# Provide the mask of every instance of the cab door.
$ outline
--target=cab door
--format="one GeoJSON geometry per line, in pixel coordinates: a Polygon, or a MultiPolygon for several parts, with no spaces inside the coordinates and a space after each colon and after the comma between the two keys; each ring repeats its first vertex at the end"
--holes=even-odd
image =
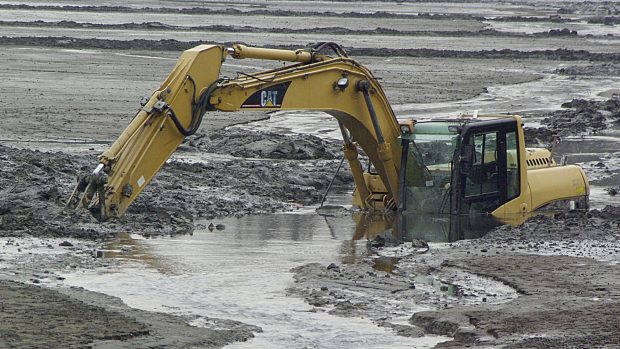
{"type": "Polygon", "coordinates": [[[472,122],[463,128],[461,142],[461,150],[466,152],[465,156],[461,153],[461,158],[467,158],[467,164],[460,162],[460,169],[453,174],[454,185],[458,188],[453,203],[453,212],[461,214],[467,214],[490,213],[507,201],[509,196],[508,189],[513,179],[508,176],[507,160],[510,155],[511,160],[516,154],[512,155],[514,151],[512,145],[509,153],[507,147],[507,135],[510,141],[516,134],[516,120],[499,120],[472,122]]]}

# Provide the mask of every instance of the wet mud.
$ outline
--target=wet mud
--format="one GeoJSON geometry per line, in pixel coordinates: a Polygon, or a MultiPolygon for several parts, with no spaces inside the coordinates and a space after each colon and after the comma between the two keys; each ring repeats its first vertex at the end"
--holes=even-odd
{"type": "MultiPolygon", "coordinates": [[[[71,237],[104,240],[121,231],[151,236],[190,233],[194,230],[194,220],[211,219],[217,216],[270,213],[294,209],[319,202],[339,162],[339,145],[310,135],[287,136],[234,130],[218,130],[211,136],[204,135],[193,138],[181,146],[178,155],[168,162],[154,180],[128,211],[126,216],[117,221],[98,223],[88,212],[67,210],[65,206],[78,174],[90,171],[97,154],[71,155],[60,152],[44,152],[0,146],[0,185],[3,199],[0,203],[0,236],[71,237]],[[199,162],[184,154],[198,155],[201,151],[228,155],[199,162]]],[[[353,179],[345,168],[335,179],[335,186],[349,186],[353,179]]]]}
{"type": "Polygon", "coordinates": [[[365,316],[403,336],[419,336],[425,333],[449,336],[455,339],[439,344],[440,348],[459,348],[467,346],[525,348],[612,346],[618,342],[619,324],[614,319],[620,307],[616,264],[620,261],[620,208],[608,206],[604,209],[536,217],[516,228],[507,226],[497,228],[480,239],[459,241],[440,249],[433,245],[422,249],[412,243],[388,247],[372,244],[375,255],[362,264],[309,264],[293,269],[295,282],[288,292],[301,296],[318,311],[324,311],[340,317],[365,316]],[[376,260],[391,259],[387,270],[376,260]],[[413,303],[419,308],[411,309],[413,303]]]}
{"type": "MultiPolygon", "coordinates": [[[[584,46],[588,39],[612,42],[617,35],[583,35],[563,24],[588,23],[618,26],[618,5],[614,2],[556,4],[544,10],[528,5],[496,15],[469,13],[401,13],[398,6],[386,1],[384,10],[367,12],[269,9],[262,2],[253,7],[231,5],[212,7],[149,7],[129,6],[0,4],[0,10],[92,12],[104,16],[127,13],[218,15],[249,20],[241,25],[173,25],[160,22],[108,24],[73,21],[0,20],[3,28],[45,28],[45,36],[0,36],[0,47],[27,51],[32,62],[37,54],[91,50],[116,59],[112,68],[95,59],[85,72],[61,65],[10,68],[18,76],[3,87],[10,100],[1,100],[7,118],[0,127],[3,140],[0,145],[0,235],[3,239],[0,258],[0,294],[3,304],[0,346],[39,347],[56,344],[62,347],[89,346],[142,348],[221,347],[231,342],[251,339],[261,328],[223,319],[210,319],[212,329],[188,326],[189,318],[134,310],[115,298],[83,290],[63,287],[59,271],[83,268],[105,268],[112,262],[99,258],[101,244],[124,232],[149,237],[191,233],[197,228],[206,228],[213,217],[293,211],[319,202],[341,158],[340,143],[309,135],[294,135],[234,128],[206,130],[187,140],[121,220],[99,223],[86,212],[69,212],[63,208],[79,173],[91,171],[99,152],[93,148],[109,143],[128,116],[121,116],[133,88],[153,89],[175,62],[172,54],[208,41],[142,38],[146,31],[196,31],[228,33],[231,40],[238,33],[319,34],[336,42],[339,35],[360,38],[359,43],[346,48],[351,56],[363,56],[388,78],[381,81],[394,104],[470,99],[490,86],[530,81],[545,73],[572,77],[575,81],[619,76],[620,53],[584,46]],[[379,35],[415,40],[422,35],[446,40],[555,39],[544,49],[487,49],[470,51],[455,49],[384,47],[368,47],[361,38],[379,35]],[[258,28],[251,20],[263,16],[302,18],[320,22],[322,18],[375,18],[438,21],[432,30],[401,28],[354,29],[337,26],[309,28],[258,28]],[[89,73],[98,69],[111,79],[104,84],[79,80],[76,85],[89,87],[68,109],[55,109],[47,96],[68,97],[61,80],[73,75],[102,79],[89,73]],[[64,34],[66,29],[124,30],[138,33],[136,39],[80,38],[64,34]],[[487,28],[487,22],[552,23],[552,27],[532,34],[503,32],[487,28]],[[50,149],[50,143],[15,143],[13,139],[38,140],[42,135],[61,140],[81,136],[87,137],[85,146],[62,144],[50,149]],[[512,75],[511,80],[487,73],[490,81],[464,84],[449,80],[486,69],[512,75]],[[390,60],[411,62],[411,58],[431,72],[393,71],[390,60]],[[117,58],[124,55],[147,60],[170,61],[168,65],[149,63],[137,68],[117,58]],[[441,24],[456,20],[473,22],[467,28],[455,31],[441,30],[441,24]],[[132,85],[126,88],[115,69],[132,68],[132,85]],[[427,62],[441,60],[441,66],[457,66],[451,70],[427,62]],[[54,335],[41,330],[57,326],[54,335]],[[44,250],[54,254],[41,255],[33,251],[44,250]]],[[[468,346],[523,348],[614,346],[620,341],[617,264],[620,260],[620,210],[611,206],[601,210],[533,218],[518,228],[501,227],[478,239],[438,246],[433,244],[384,246],[369,243],[366,260],[302,265],[292,270],[294,283],[285,291],[292,297],[301,297],[317,311],[340,317],[363,317],[406,338],[438,333],[454,339],[438,346],[454,348],[468,346]]],[[[603,133],[620,122],[620,99],[610,95],[604,99],[574,99],[568,94],[556,111],[527,115],[541,120],[542,128],[527,130],[528,144],[551,146],[558,137],[603,133]]],[[[351,176],[345,167],[336,177],[336,186],[350,190],[351,176]]],[[[12,51],[2,58],[12,67],[23,58],[12,51]]],[[[266,47],[298,49],[284,42],[274,42],[266,47]]],[[[225,116],[219,124],[234,123],[225,116]]]]}
{"type": "Polygon", "coordinates": [[[313,135],[285,135],[275,132],[260,132],[230,128],[223,130],[217,130],[208,135],[204,134],[193,138],[178,149],[182,152],[199,152],[204,153],[227,154],[242,158],[305,160],[333,160],[342,158],[342,146],[339,142],[329,141],[313,135]]]}
{"type": "Polygon", "coordinates": [[[546,127],[536,128],[526,128],[526,143],[530,146],[534,146],[551,147],[563,138],[569,136],[578,136],[598,134],[607,129],[620,126],[620,96],[614,96],[614,98],[603,100],[594,100],[574,99],[561,105],[562,109],[547,113],[532,115],[527,116],[532,117],[542,118],[541,123],[546,127]]]}
{"type": "MultiPolygon", "coordinates": [[[[427,48],[414,49],[345,47],[348,54],[354,56],[393,57],[393,56],[431,58],[436,57],[458,59],[543,59],[565,61],[620,62],[620,53],[604,53],[579,50],[564,49],[523,51],[510,49],[471,51],[443,50],[427,48]]],[[[117,40],[92,38],[88,39],[68,37],[14,37],[0,36],[0,45],[36,46],[68,48],[108,49],[125,50],[182,51],[203,44],[214,44],[223,42],[199,41],[181,41],[174,39],[149,40],[145,39],[117,40]]],[[[282,45],[261,45],[266,48],[289,49],[298,49],[298,46],[282,45]]],[[[238,42],[225,42],[223,44],[233,44],[238,42]]]]}
{"type": "MultiPolygon", "coordinates": [[[[338,162],[335,158],[336,145],[310,136],[287,137],[273,135],[266,144],[264,138],[250,132],[231,131],[229,138],[226,131],[218,131],[210,141],[205,135],[183,145],[178,157],[169,162],[121,220],[99,223],[86,211],[65,210],[65,204],[77,174],[88,170],[97,154],[71,155],[60,152],[45,152],[0,146],[0,237],[9,238],[4,243],[14,258],[1,257],[8,251],[0,251],[0,292],[5,325],[0,326],[0,347],[77,347],[92,345],[115,347],[121,343],[127,348],[162,347],[220,347],[231,342],[249,340],[260,328],[222,319],[207,319],[212,328],[199,328],[186,324],[192,319],[169,315],[140,311],[129,308],[117,299],[82,290],[53,291],[37,286],[64,279],[57,276],[56,271],[77,268],[100,268],[109,263],[99,258],[98,247],[123,231],[148,237],[192,233],[199,219],[206,220],[218,216],[268,213],[294,210],[320,200],[338,162]],[[184,154],[216,148],[227,157],[200,162],[183,159],[184,154]],[[32,248],[57,252],[33,258],[32,248]],[[74,238],[95,242],[85,245],[74,238]],[[68,254],[57,254],[63,248],[69,248],[68,254]],[[22,239],[34,239],[35,243],[25,244],[22,239]],[[291,153],[281,153],[276,149],[288,149],[291,153]],[[41,328],[57,328],[52,333],[41,328]]],[[[345,171],[335,179],[336,184],[347,186],[352,179],[345,171]]]]}
{"type": "Polygon", "coordinates": [[[469,19],[481,21],[486,20],[491,20],[517,22],[537,22],[546,21],[561,23],[575,21],[575,16],[580,15],[593,22],[615,23],[620,12],[617,4],[612,2],[593,3],[590,8],[586,8],[585,3],[581,3],[562,7],[557,9],[555,14],[546,16],[542,15],[536,16],[482,16],[464,13],[427,13],[423,12],[411,14],[403,13],[393,10],[370,12],[364,12],[342,11],[338,12],[328,11],[313,11],[309,10],[301,11],[274,9],[243,9],[232,6],[225,8],[193,7],[129,7],[125,6],[63,5],[53,5],[5,4],[0,4],[0,9],[8,9],[56,11],[95,12],[164,13],[191,14],[243,15],[249,16],[272,15],[283,17],[331,17],[368,18],[372,17],[387,18],[403,18],[407,19],[424,18],[440,20],[469,19]]]}
{"type": "MultiPolygon", "coordinates": [[[[529,38],[536,37],[577,37],[579,32],[565,28],[538,32],[532,34],[513,32],[506,32],[490,29],[486,29],[475,31],[447,31],[435,30],[431,31],[411,30],[407,31],[381,27],[363,30],[338,27],[315,27],[302,29],[290,28],[270,28],[270,32],[275,33],[307,34],[352,35],[382,35],[405,36],[442,36],[465,37],[479,36],[500,37],[525,37],[529,38]]],[[[217,25],[199,26],[183,26],[154,22],[110,24],[69,21],[58,21],[54,22],[37,20],[35,21],[0,21],[0,27],[34,27],[111,30],[132,30],[191,31],[217,32],[228,33],[238,32],[249,33],[263,33],[265,28],[249,26],[217,25]]],[[[591,38],[600,37],[590,34],[586,34],[591,38]]]]}
{"type": "MultiPolygon", "coordinates": [[[[117,298],[100,294],[77,288],[58,288],[42,287],[51,275],[39,270],[21,268],[20,273],[33,272],[42,279],[36,282],[24,282],[5,280],[5,276],[0,275],[0,295],[2,299],[2,306],[0,332],[0,345],[4,348],[78,348],[91,347],[114,348],[143,348],[160,347],[183,348],[191,347],[218,348],[230,343],[249,340],[262,329],[230,320],[206,319],[212,325],[200,328],[188,325],[190,319],[166,314],[142,311],[130,308],[117,298]]],[[[49,267],[42,263],[39,268],[49,267]]]]}
{"type": "Polygon", "coordinates": [[[554,217],[536,217],[517,228],[501,227],[478,240],[464,241],[451,246],[449,250],[441,252],[439,269],[454,268],[474,273],[506,284],[518,292],[519,298],[498,306],[487,304],[469,307],[456,307],[439,312],[424,312],[415,314],[409,321],[431,331],[445,333],[452,331],[456,339],[451,343],[444,343],[441,347],[459,347],[470,344],[516,348],[539,348],[573,346],[612,346],[618,343],[618,323],[612,319],[619,308],[616,264],[620,258],[619,238],[620,208],[607,206],[604,210],[594,210],[588,213],[575,213],[561,214],[554,217]]]}

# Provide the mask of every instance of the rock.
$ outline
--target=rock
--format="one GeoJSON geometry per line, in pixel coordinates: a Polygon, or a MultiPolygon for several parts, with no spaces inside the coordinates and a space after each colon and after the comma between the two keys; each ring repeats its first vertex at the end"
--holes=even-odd
{"type": "Polygon", "coordinates": [[[74,246],[73,244],[68,241],[64,241],[60,243],[59,246],[66,247],[70,247],[74,246]]]}
{"type": "Polygon", "coordinates": [[[328,265],[327,268],[328,271],[333,271],[337,273],[340,273],[340,268],[334,263],[332,263],[328,265]]]}

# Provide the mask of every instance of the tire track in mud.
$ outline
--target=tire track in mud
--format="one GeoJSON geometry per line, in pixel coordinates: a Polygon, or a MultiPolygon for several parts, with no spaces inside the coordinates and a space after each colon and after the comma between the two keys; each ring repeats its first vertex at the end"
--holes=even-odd
{"type": "MultiPolygon", "coordinates": [[[[424,48],[416,49],[370,48],[358,48],[344,47],[349,54],[355,56],[388,57],[400,56],[405,57],[433,58],[438,57],[446,58],[475,59],[483,58],[488,59],[538,59],[572,61],[620,62],[620,53],[599,53],[582,50],[573,50],[565,49],[522,51],[509,49],[472,51],[442,50],[424,48]]],[[[222,44],[209,41],[180,41],[173,39],[150,40],[144,39],[122,40],[98,39],[94,38],[86,39],[67,37],[11,37],[1,36],[0,45],[34,46],[41,47],[55,47],[75,49],[84,49],[146,50],[169,51],[182,51],[203,44],[222,44]]],[[[264,45],[265,48],[290,49],[294,50],[299,48],[298,46],[286,45],[264,45]]],[[[229,45],[239,42],[224,42],[223,44],[229,45]]]]}

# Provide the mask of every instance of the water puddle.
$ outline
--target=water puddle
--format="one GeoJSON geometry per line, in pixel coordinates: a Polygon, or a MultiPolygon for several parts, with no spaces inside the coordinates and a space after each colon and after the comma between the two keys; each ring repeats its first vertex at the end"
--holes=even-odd
{"type": "MultiPolygon", "coordinates": [[[[556,110],[563,103],[574,98],[597,99],[598,95],[607,91],[613,86],[620,86],[620,78],[610,78],[606,79],[594,78],[590,79],[586,77],[575,79],[569,76],[560,76],[553,74],[548,74],[539,80],[513,85],[490,86],[487,93],[482,94],[475,98],[467,100],[436,103],[419,103],[405,104],[394,106],[394,110],[399,115],[421,116],[426,118],[456,116],[464,112],[470,113],[477,109],[481,114],[490,113],[531,113],[556,110]]],[[[537,121],[528,119],[525,124],[530,127],[535,126],[531,121],[537,121]]]]}
{"type": "Polygon", "coordinates": [[[616,25],[595,24],[584,22],[554,23],[552,22],[533,22],[485,21],[484,23],[489,27],[487,28],[502,32],[515,33],[522,33],[531,34],[543,32],[547,32],[554,29],[564,29],[575,30],[580,35],[592,35],[601,36],[605,35],[620,36],[620,26],[616,25]]]}
{"type": "Polygon", "coordinates": [[[459,290],[459,286],[457,285],[441,281],[434,277],[425,275],[419,275],[414,278],[414,282],[430,286],[437,291],[444,293],[451,296],[457,296],[459,290]]]}
{"type": "Polygon", "coordinates": [[[102,252],[103,257],[115,258],[121,261],[117,267],[65,275],[66,283],[119,297],[130,306],[141,309],[194,316],[193,325],[200,325],[201,317],[212,317],[236,320],[262,327],[263,332],[247,343],[232,344],[230,348],[286,348],[295,347],[318,348],[365,347],[370,343],[377,348],[427,348],[447,338],[441,337],[429,337],[412,339],[396,336],[391,330],[378,327],[369,320],[358,318],[343,319],[321,312],[312,312],[312,307],[299,298],[286,295],[285,289],[292,285],[291,268],[307,263],[349,263],[367,257],[366,240],[354,241],[356,223],[350,216],[326,217],[307,211],[295,214],[280,214],[219,219],[212,222],[218,229],[197,230],[191,235],[153,239],[142,239],[132,235],[126,235],[102,252]]]}

